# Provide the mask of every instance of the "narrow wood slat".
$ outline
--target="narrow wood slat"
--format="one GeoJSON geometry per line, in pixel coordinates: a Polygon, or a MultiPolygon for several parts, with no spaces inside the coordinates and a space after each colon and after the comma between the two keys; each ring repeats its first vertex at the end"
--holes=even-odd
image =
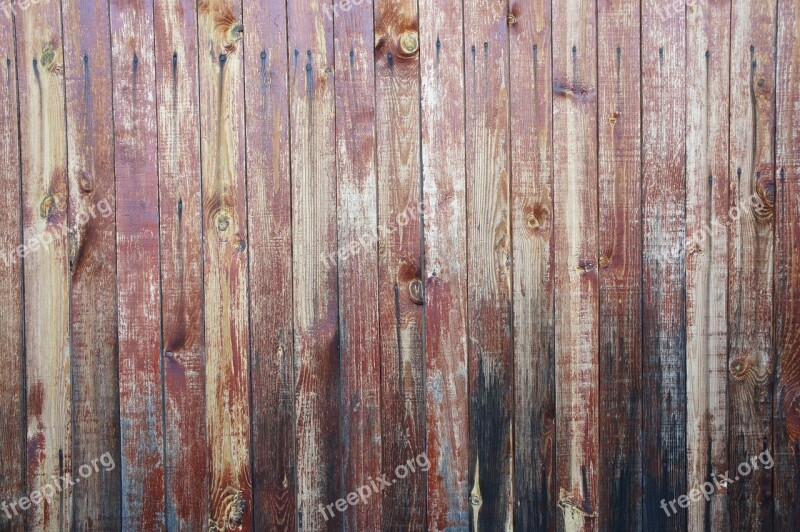
{"type": "Polygon", "coordinates": [[[521,530],[551,530],[556,526],[555,459],[555,373],[553,263],[555,250],[553,242],[552,105],[551,1],[547,0],[512,1],[509,10],[509,66],[510,90],[513,261],[514,349],[514,525],[521,530]]]}
{"type": "Polygon", "coordinates": [[[199,530],[208,524],[208,488],[205,413],[205,357],[204,348],[201,178],[200,174],[197,23],[195,1],[165,0],[155,3],[154,11],[155,66],[158,122],[158,154],[163,336],[165,452],[166,522],[170,530],[199,530]]]}
{"type": "Polygon", "coordinates": [[[660,0],[648,0],[642,4],[642,202],[643,258],[642,288],[643,442],[643,529],[682,530],[686,528],[686,512],[668,517],[660,505],[686,493],[686,414],[685,271],[684,253],[685,237],[685,111],[686,77],[685,10],[664,12],[660,0]]]}
{"type": "Polygon", "coordinates": [[[294,359],[292,313],[292,250],[289,106],[286,4],[285,0],[272,0],[268,2],[244,2],[244,32],[248,191],[251,348],[252,358],[252,441],[254,528],[258,530],[292,530],[296,528],[296,473],[294,399],[294,359]]]}
{"type": "Polygon", "coordinates": [[[4,373],[0,386],[0,397],[4,398],[0,405],[0,529],[12,531],[23,531],[25,523],[24,511],[5,504],[25,496],[26,467],[24,381],[25,377],[23,316],[22,263],[16,251],[21,244],[20,167],[19,150],[17,71],[13,21],[10,11],[0,16],[0,140],[0,201],[4,206],[0,220],[0,257],[4,271],[0,277],[0,365],[4,373]]]}
{"type": "Polygon", "coordinates": [[[472,529],[509,529],[513,520],[512,451],[513,360],[512,356],[511,241],[510,188],[508,18],[506,0],[464,0],[464,29],[466,132],[467,212],[469,331],[469,403],[470,426],[469,479],[472,529]]]}
{"type": "MultiPolygon", "coordinates": [[[[727,450],[727,276],[728,231],[725,222],[727,217],[729,180],[728,170],[730,23],[730,1],[701,3],[686,12],[687,37],[686,70],[692,74],[687,77],[686,98],[687,111],[686,140],[686,243],[687,441],[687,481],[683,492],[689,494],[710,480],[709,473],[729,470],[727,450]]],[[[728,499],[724,490],[715,490],[711,497],[692,502],[688,509],[687,522],[689,530],[709,529],[729,530],[728,499]]]]}
{"type": "Polygon", "coordinates": [[[253,509],[250,470],[250,426],[247,244],[248,240],[245,144],[245,130],[241,4],[232,0],[207,0],[198,5],[199,76],[200,100],[202,193],[203,203],[206,370],[206,420],[210,508],[209,526],[212,530],[238,529],[251,530],[253,521],[253,509]]]}
{"type": "Polygon", "coordinates": [[[639,0],[614,0],[598,3],[598,147],[599,183],[598,194],[600,227],[599,232],[599,311],[601,316],[599,347],[599,429],[600,457],[598,475],[604,485],[599,494],[598,527],[604,530],[641,530],[642,465],[641,344],[641,259],[642,255],[641,208],[640,5],[639,0]]]}
{"type": "Polygon", "coordinates": [[[424,220],[425,285],[426,419],[426,450],[431,466],[427,474],[427,509],[428,531],[442,531],[456,527],[465,529],[469,526],[468,449],[469,430],[467,356],[467,281],[465,148],[464,65],[462,24],[463,8],[461,0],[420,0],[419,5],[421,80],[421,123],[424,220]]]}
{"type": "MultiPolygon", "coordinates": [[[[754,3],[741,0],[734,0],[732,5],[730,95],[730,228],[728,324],[729,342],[729,422],[730,426],[729,457],[731,469],[772,447],[772,390],[774,373],[773,334],[773,298],[774,194],[775,61],[776,3],[772,0],[754,3]],[[752,197],[764,207],[753,206],[752,197]]],[[[731,526],[737,529],[767,529],[772,524],[772,471],[762,468],[747,475],[737,473],[729,489],[731,526]]]]}
{"type": "MultiPolygon", "coordinates": [[[[417,457],[425,451],[423,318],[421,221],[420,116],[419,112],[420,72],[417,1],[413,0],[376,0],[374,5],[375,27],[375,83],[378,189],[380,342],[382,383],[381,398],[383,415],[381,421],[384,472],[417,457]]],[[[418,470],[382,492],[383,530],[426,530],[425,489],[425,473],[418,470]]]]}
{"type": "MultiPolygon", "coordinates": [[[[337,171],[338,266],[340,355],[342,389],[341,464],[345,492],[354,491],[370,477],[381,473],[381,373],[378,316],[377,199],[376,162],[375,158],[374,55],[373,6],[372,1],[364,1],[347,9],[336,9],[334,16],[334,39],[336,84],[335,99],[337,171]]],[[[350,506],[343,514],[343,530],[379,530],[382,526],[381,497],[380,492],[371,494],[369,501],[350,506]]]]}
{"type": "MultiPolygon", "coordinates": [[[[110,34],[107,1],[78,2],[65,0],[62,4],[66,82],[67,147],[69,156],[68,176],[70,193],[69,220],[69,260],[72,279],[71,310],[73,409],[73,462],[77,468],[107,454],[118,465],[120,458],[119,398],[116,299],[116,245],[114,159],[110,34]],[[93,31],[86,31],[85,23],[93,20],[93,31]]],[[[80,531],[95,528],[111,530],[120,525],[120,468],[108,470],[104,468],[77,483],[73,490],[74,527],[80,531]]]]}
{"type": "Polygon", "coordinates": [[[333,5],[330,1],[311,0],[288,3],[289,71],[292,187],[294,336],[295,346],[295,393],[297,472],[298,530],[339,529],[343,520],[337,510],[332,518],[325,508],[340,499],[342,480],[339,442],[340,412],[340,389],[337,275],[336,176],[333,26],[333,5]]]}
{"type": "Polygon", "coordinates": [[[597,24],[594,1],[571,0],[553,7],[553,122],[560,127],[554,127],[554,214],[557,221],[554,233],[556,269],[554,273],[555,293],[556,429],[559,526],[569,530],[596,530],[599,490],[598,477],[598,357],[599,353],[598,284],[598,236],[597,189],[598,185],[597,132],[597,24]]]}
{"type": "MultiPolygon", "coordinates": [[[[36,5],[36,9],[17,10],[15,16],[17,50],[22,186],[23,242],[31,248],[24,258],[27,437],[27,493],[37,490],[52,481],[52,477],[72,473],[71,370],[69,314],[68,212],[67,155],[66,151],[64,69],[60,8],[57,2],[36,5]]],[[[72,486],[64,481],[63,488],[55,496],[27,510],[27,528],[39,530],[69,529],[72,524],[72,486]]]]}
{"type": "Polygon", "coordinates": [[[153,53],[153,6],[151,0],[122,1],[113,0],[110,5],[117,215],[117,272],[121,447],[122,505],[122,529],[163,530],[165,523],[161,326],[159,263],[159,231],[156,99],[155,59],[153,53]]]}
{"type": "Polygon", "coordinates": [[[795,0],[779,0],[777,18],[776,83],[776,148],[775,249],[775,293],[776,365],[772,454],[774,462],[773,476],[774,518],[772,525],[773,530],[800,530],[800,251],[800,133],[800,73],[796,70],[800,62],[800,3],[795,0]]]}

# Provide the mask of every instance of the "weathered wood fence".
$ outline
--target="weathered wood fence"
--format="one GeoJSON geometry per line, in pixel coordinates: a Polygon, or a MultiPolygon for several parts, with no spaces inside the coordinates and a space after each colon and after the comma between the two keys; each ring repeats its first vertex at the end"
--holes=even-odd
{"type": "Polygon", "coordinates": [[[40,0],[0,1],[0,259],[0,529],[5,530],[643,530],[800,530],[800,0],[40,0]]]}

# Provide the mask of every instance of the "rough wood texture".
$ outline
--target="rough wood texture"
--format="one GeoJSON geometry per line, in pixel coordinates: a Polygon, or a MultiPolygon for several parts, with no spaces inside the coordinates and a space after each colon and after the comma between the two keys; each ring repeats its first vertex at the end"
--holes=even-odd
{"type": "MultiPolygon", "coordinates": [[[[0,502],[16,500],[25,495],[26,466],[24,381],[25,377],[22,278],[22,262],[16,253],[21,240],[20,170],[18,124],[19,126],[17,79],[13,19],[0,15],[0,140],[0,202],[4,207],[0,216],[0,258],[3,270],[0,276],[0,364],[4,374],[0,382],[0,440],[0,502]]],[[[24,530],[25,515],[3,507],[0,513],[0,528],[15,532],[24,530]]]]}
{"type": "Polygon", "coordinates": [[[553,530],[556,524],[555,459],[555,382],[553,259],[552,93],[551,4],[550,0],[512,1],[509,10],[509,54],[512,200],[514,340],[514,525],[521,530],[553,530]]]}
{"type": "Polygon", "coordinates": [[[419,0],[421,81],[421,128],[424,217],[424,270],[426,377],[426,447],[431,466],[427,474],[427,517],[429,530],[441,531],[457,527],[463,529],[469,527],[468,448],[469,431],[467,357],[467,279],[465,149],[464,65],[462,25],[463,15],[462,3],[458,0],[419,0]]]}
{"type": "MultiPolygon", "coordinates": [[[[694,73],[686,79],[687,122],[686,129],[686,332],[687,354],[687,466],[686,493],[709,480],[709,472],[728,472],[727,433],[727,251],[728,174],[729,92],[728,77],[730,41],[730,0],[702,3],[687,11],[687,70],[694,73]]],[[[728,499],[724,490],[717,490],[708,502],[704,499],[688,507],[687,523],[689,530],[729,530],[728,499]]]]}
{"type": "Polygon", "coordinates": [[[472,529],[508,530],[513,524],[512,449],[513,364],[512,359],[511,240],[510,186],[508,26],[507,2],[503,0],[464,0],[464,34],[466,121],[467,218],[468,266],[469,286],[468,290],[470,451],[469,456],[470,520],[472,529]]]}
{"type": "Polygon", "coordinates": [[[599,348],[598,253],[597,64],[596,45],[597,25],[594,1],[570,0],[553,8],[553,123],[561,125],[553,130],[554,218],[561,221],[554,228],[555,260],[554,284],[556,308],[555,314],[556,406],[557,481],[559,516],[559,527],[568,530],[597,530],[598,500],[598,360],[599,348]]]}
{"type": "Polygon", "coordinates": [[[342,521],[340,513],[327,516],[319,509],[335,502],[342,494],[342,479],[339,443],[340,417],[340,368],[337,278],[337,207],[335,128],[333,24],[332,3],[321,0],[289,3],[288,19],[291,138],[293,252],[293,290],[295,321],[295,372],[298,530],[340,529],[342,521]]]}
{"type": "Polygon", "coordinates": [[[776,86],[776,140],[775,257],[775,293],[776,363],[773,438],[772,451],[775,465],[773,470],[774,530],[800,530],[800,106],[800,73],[797,69],[800,64],[800,2],[793,0],[779,0],[778,7],[776,86]]]}
{"type": "Polygon", "coordinates": [[[158,109],[158,152],[161,264],[161,290],[163,355],[165,446],[166,526],[172,530],[199,530],[208,524],[208,488],[205,413],[205,368],[203,302],[203,275],[200,156],[200,132],[199,128],[197,22],[194,0],[164,0],[154,6],[155,69],[158,109]]]}
{"type": "Polygon", "coordinates": [[[638,0],[615,0],[598,3],[598,75],[599,257],[599,307],[600,319],[599,360],[599,432],[600,452],[598,478],[603,479],[599,495],[598,527],[603,530],[641,530],[642,465],[641,402],[629,400],[641,394],[641,259],[642,247],[641,218],[640,7],[638,0]]]}
{"type": "MultiPolygon", "coordinates": [[[[337,208],[339,249],[348,249],[350,253],[341,253],[338,260],[340,313],[339,317],[342,421],[341,430],[341,450],[342,470],[345,492],[353,491],[363,484],[365,480],[381,471],[381,411],[380,354],[378,318],[378,243],[374,241],[377,236],[377,191],[375,149],[374,60],[373,6],[370,0],[334,13],[336,89],[337,208]]],[[[380,493],[372,495],[368,503],[354,505],[343,513],[343,530],[378,530],[382,527],[381,498],[380,493]]],[[[386,464],[388,468],[394,468],[396,464],[386,464]]]]}
{"type": "MultiPolygon", "coordinates": [[[[420,70],[417,2],[413,0],[376,0],[374,5],[375,23],[375,83],[378,183],[378,202],[379,252],[379,285],[380,327],[383,472],[425,452],[423,317],[421,219],[420,120],[420,70]]],[[[425,474],[416,472],[382,492],[383,530],[426,531],[425,474]]]]}
{"type": "MultiPolygon", "coordinates": [[[[116,231],[114,213],[114,129],[112,107],[111,61],[109,43],[108,3],[96,0],[84,1],[65,0],[62,4],[66,78],[68,174],[70,194],[69,217],[69,262],[72,277],[71,311],[73,408],[73,462],[77,468],[108,452],[119,463],[119,401],[116,300],[116,231]],[[101,20],[91,32],[85,30],[83,23],[94,18],[101,20]]],[[[115,469],[88,476],[75,486],[73,499],[74,525],[76,530],[115,529],[120,523],[120,469],[115,469]]]]}
{"type": "MultiPolygon", "coordinates": [[[[756,2],[733,0],[731,30],[730,189],[730,213],[728,329],[729,337],[729,464],[737,465],[772,447],[772,401],[774,366],[772,315],[775,177],[774,173],[775,81],[775,0],[756,2]]],[[[749,475],[743,475],[729,488],[731,525],[735,529],[765,529],[772,526],[772,471],[760,468],[749,475]]]]}
{"type": "Polygon", "coordinates": [[[669,517],[660,506],[661,500],[670,501],[686,493],[686,409],[685,284],[685,96],[686,92],[685,51],[685,11],[664,15],[660,0],[646,0],[642,5],[642,196],[643,264],[642,281],[643,303],[642,311],[643,419],[643,529],[680,530],[686,528],[686,513],[682,511],[669,517]]]}
{"type": "Polygon", "coordinates": [[[160,286],[159,271],[159,212],[156,198],[158,191],[156,90],[153,26],[153,8],[151,0],[113,0],[110,4],[114,107],[116,195],[117,205],[117,271],[121,446],[122,529],[154,530],[164,528],[165,512],[162,382],[160,286]]]}
{"type": "Polygon", "coordinates": [[[252,403],[253,524],[256,530],[294,530],[296,526],[296,494],[294,396],[294,359],[292,313],[292,248],[288,73],[286,4],[284,0],[266,2],[245,2],[244,7],[244,56],[247,142],[249,242],[252,403]]]}
{"type": "Polygon", "coordinates": [[[210,509],[209,528],[213,530],[251,530],[253,521],[253,510],[250,471],[250,427],[249,344],[247,248],[248,234],[245,146],[244,101],[241,5],[233,0],[206,0],[198,5],[199,69],[203,211],[206,368],[206,418],[210,509]]]}
{"type": "MultiPolygon", "coordinates": [[[[69,316],[68,198],[63,48],[59,3],[52,2],[33,9],[19,10],[15,16],[17,49],[22,189],[23,244],[32,243],[24,258],[27,437],[27,493],[39,489],[51,481],[51,477],[72,473],[71,368],[69,316]]],[[[27,511],[27,528],[38,530],[69,529],[72,525],[72,487],[65,485],[63,490],[27,511]]]]}

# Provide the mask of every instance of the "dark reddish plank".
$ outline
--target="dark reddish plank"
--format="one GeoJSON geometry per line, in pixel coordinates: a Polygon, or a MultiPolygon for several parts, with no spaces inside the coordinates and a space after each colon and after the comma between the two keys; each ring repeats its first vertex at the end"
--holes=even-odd
{"type": "Polygon", "coordinates": [[[614,0],[598,3],[598,80],[599,252],[599,309],[600,317],[599,360],[599,478],[604,479],[598,498],[598,527],[603,530],[641,530],[641,459],[642,443],[641,439],[642,407],[639,397],[641,386],[641,227],[640,20],[640,2],[636,0],[614,0]]]}
{"type": "Polygon", "coordinates": [[[201,156],[203,212],[206,373],[206,407],[209,490],[209,527],[213,529],[252,530],[253,514],[250,451],[249,321],[248,310],[248,233],[245,144],[244,82],[244,53],[242,37],[241,3],[233,0],[207,0],[198,4],[199,80],[201,136],[201,156]]]}
{"type": "MultiPolygon", "coordinates": [[[[111,57],[107,2],[65,0],[62,4],[66,79],[67,147],[69,155],[68,179],[70,192],[69,225],[71,231],[69,257],[72,279],[71,304],[73,431],[73,463],[78,467],[108,453],[116,465],[120,460],[119,398],[116,301],[116,247],[114,161],[114,137],[112,105],[111,57]],[[93,32],[85,31],[86,20],[97,20],[93,32]]],[[[73,503],[75,529],[116,529],[120,522],[120,468],[103,469],[75,485],[73,503]]]]}
{"type": "Polygon", "coordinates": [[[597,56],[596,51],[597,25],[594,1],[572,0],[553,7],[553,123],[561,126],[553,129],[554,213],[556,224],[554,229],[555,263],[561,265],[554,273],[555,304],[556,438],[559,527],[571,530],[597,530],[598,496],[606,479],[598,480],[598,357],[599,353],[598,248],[598,231],[597,56]]]}
{"type": "Polygon", "coordinates": [[[469,382],[470,449],[468,462],[472,529],[509,529],[513,520],[512,467],[512,344],[510,172],[508,72],[508,29],[507,2],[503,0],[464,0],[464,29],[466,134],[468,278],[469,382]]]}
{"type": "Polygon", "coordinates": [[[684,249],[685,241],[685,80],[685,10],[664,14],[660,0],[646,0],[642,5],[642,200],[643,260],[642,284],[643,302],[642,312],[643,468],[643,529],[682,530],[686,528],[686,512],[668,517],[660,505],[662,500],[667,503],[686,493],[686,410],[685,275],[684,249]]]}
{"type": "MultiPolygon", "coordinates": [[[[726,219],[728,208],[728,177],[730,1],[701,3],[687,12],[687,30],[686,70],[692,74],[687,77],[686,176],[686,317],[687,369],[687,478],[684,492],[688,494],[709,480],[710,472],[724,472],[728,470],[727,404],[727,259],[728,245],[726,219]]],[[[708,500],[692,501],[688,509],[687,522],[688,530],[729,530],[728,498],[726,490],[715,490],[708,500]]]]}
{"type": "Polygon", "coordinates": [[[467,280],[465,147],[463,7],[461,0],[421,0],[419,4],[421,81],[421,123],[424,215],[424,270],[426,378],[426,450],[431,466],[427,474],[427,508],[428,530],[441,531],[453,528],[466,529],[469,525],[468,449],[469,427],[467,357],[467,280]]]}
{"type": "Polygon", "coordinates": [[[286,1],[244,2],[244,51],[247,145],[250,291],[252,407],[252,443],[254,528],[258,530],[292,530],[296,528],[296,472],[294,404],[294,360],[292,310],[292,248],[287,35],[286,1]]]}
{"type": "Polygon", "coordinates": [[[332,505],[343,495],[340,440],[340,389],[337,274],[337,197],[336,174],[333,25],[333,5],[330,1],[310,0],[288,3],[289,76],[291,135],[294,330],[295,334],[295,402],[296,426],[298,529],[334,530],[342,527],[341,515],[332,505]]]}
{"type": "Polygon", "coordinates": [[[774,520],[771,527],[775,530],[800,530],[800,251],[800,140],[800,75],[797,70],[800,60],[800,3],[793,0],[779,0],[777,17],[776,118],[776,156],[775,241],[775,292],[776,366],[772,455],[774,459],[773,480],[774,520]]]}
{"type": "Polygon", "coordinates": [[[154,5],[155,70],[158,111],[158,156],[160,227],[164,374],[166,523],[170,530],[200,530],[208,523],[208,489],[205,414],[205,378],[203,302],[202,226],[201,217],[198,88],[197,69],[197,27],[195,3],[184,0],[164,0],[154,5]]]}
{"type": "MultiPolygon", "coordinates": [[[[19,121],[22,186],[23,243],[29,248],[18,249],[16,257],[24,255],[24,325],[25,337],[27,436],[26,490],[28,494],[43,487],[55,477],[72,472],[72,402],[69,309],[70,274],[69,270],[67,157],[65,113],[64,68],[60,4],[51,2],[15,12],[18,71],[19,121]]],[[[35,530],[71,529],[73,487],[66,482],[55,495],[26,509],[27,528],[35,530]]]]}
{"type": "Polygon", "coordinates": [[[509,10],[509,61],[510,92],[513,260],[514,354],[514,525],[521,530],[553,530],[556,524],[555,459],[555,373],[553,264],[552,97],[551,7],[550,0],[512,1],[509,10]]]}
{"type": "MultiPolygon", "coordinates": [[[[341,453],[342,471],[345,492],[356,491],[368,478],[381,473],[381,372],[378,315],[378,261],[377,190],[375,153],[374,60],[373,2],[367,1],[334,12],[334,41],[336,78],[335,91],[338,245],[340,333],[340,362],[342,385],[341,453]]],[[[382,527],[381,494],[372,492],[368,501],[353,505],[343,513],[343,530],[378,530],[382,527]]],[[[395,464],[386,464],[387,468],[394,468],[395,464]]]]}
{"type": "Polygon", "coordinates": [[[25,495],[26,460],[25,447],[25,425],[23,335],[22,263],[16,252],[21,240],[20,172],[18,124],[17,67],[16,63],[13,19],[0,15],[0,140],[0,201],[4,207],[0,221],[0,257],[4,271],[0,277],[0,364],[4,369],[4,377],[0,382],[0,397],[4,398],[0,405],[0,504],[7,503],[0,507],[0,529],[12,531],[23,531],[25,522],[24,513],[7,505],[25,495]]]}
{"type": "MultiPolygon", "coordinates": [[[[729,335],[729,461],[732,469],[772,446],[772,396],[774,371],[773,334],[773,290],[774,196],[775,58],[776,0],[757,2],[734,0],[732,5],[730,95],[730,213],[728,329],[729,335]]],[[[743,474],[729,489],[731,526],[736,529],[768,529],[772,522],[772,471],[761,468],[749,474],[743,474]]]]}
{"type": "Polygon", "coordinates": [[[122,529],[164,529],[165,511],[161,346],[161,324],[159,262],[159,206],[157,201],[158,181],[155,60],[153,52],[153,6],[151,0],[113,1],[110,5],[114,108],[114,124],[117,215],[117,283],[118,301],[122,498],[122,529]]]}
{"type": "MultiPolygon", "coordinates": [[[[378,227],[387,229],[379,242],[379,288],[382,389],[382,439],[384,472],[425,452],[423,319],[421,224],[420,117],[419,113],[420,75],[417,1],[412,0],[375,0],[375,83],[378,183],[378,227]]],[[[425,474],[418,471],[382,492],[383,530],[425,530],[425,474]]]]}

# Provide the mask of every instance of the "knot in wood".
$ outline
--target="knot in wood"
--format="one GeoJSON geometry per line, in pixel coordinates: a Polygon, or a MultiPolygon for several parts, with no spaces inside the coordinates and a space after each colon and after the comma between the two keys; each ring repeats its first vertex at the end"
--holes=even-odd
{"type": "Polygon", "coordinates": [[[423,286],[421,280],[417,279],[413,279],[409,284],[409,294],[412,301],[416,304],[421,305],[423,302],[423,286]]]}
{"type": "Polygon", "coordinates": [[[400,46],[403,53],[408,56],[415,54],[419,48],[419,40],[417,32],[413,31],[408,31],[403,33],[400,37],[400,46]]]}

